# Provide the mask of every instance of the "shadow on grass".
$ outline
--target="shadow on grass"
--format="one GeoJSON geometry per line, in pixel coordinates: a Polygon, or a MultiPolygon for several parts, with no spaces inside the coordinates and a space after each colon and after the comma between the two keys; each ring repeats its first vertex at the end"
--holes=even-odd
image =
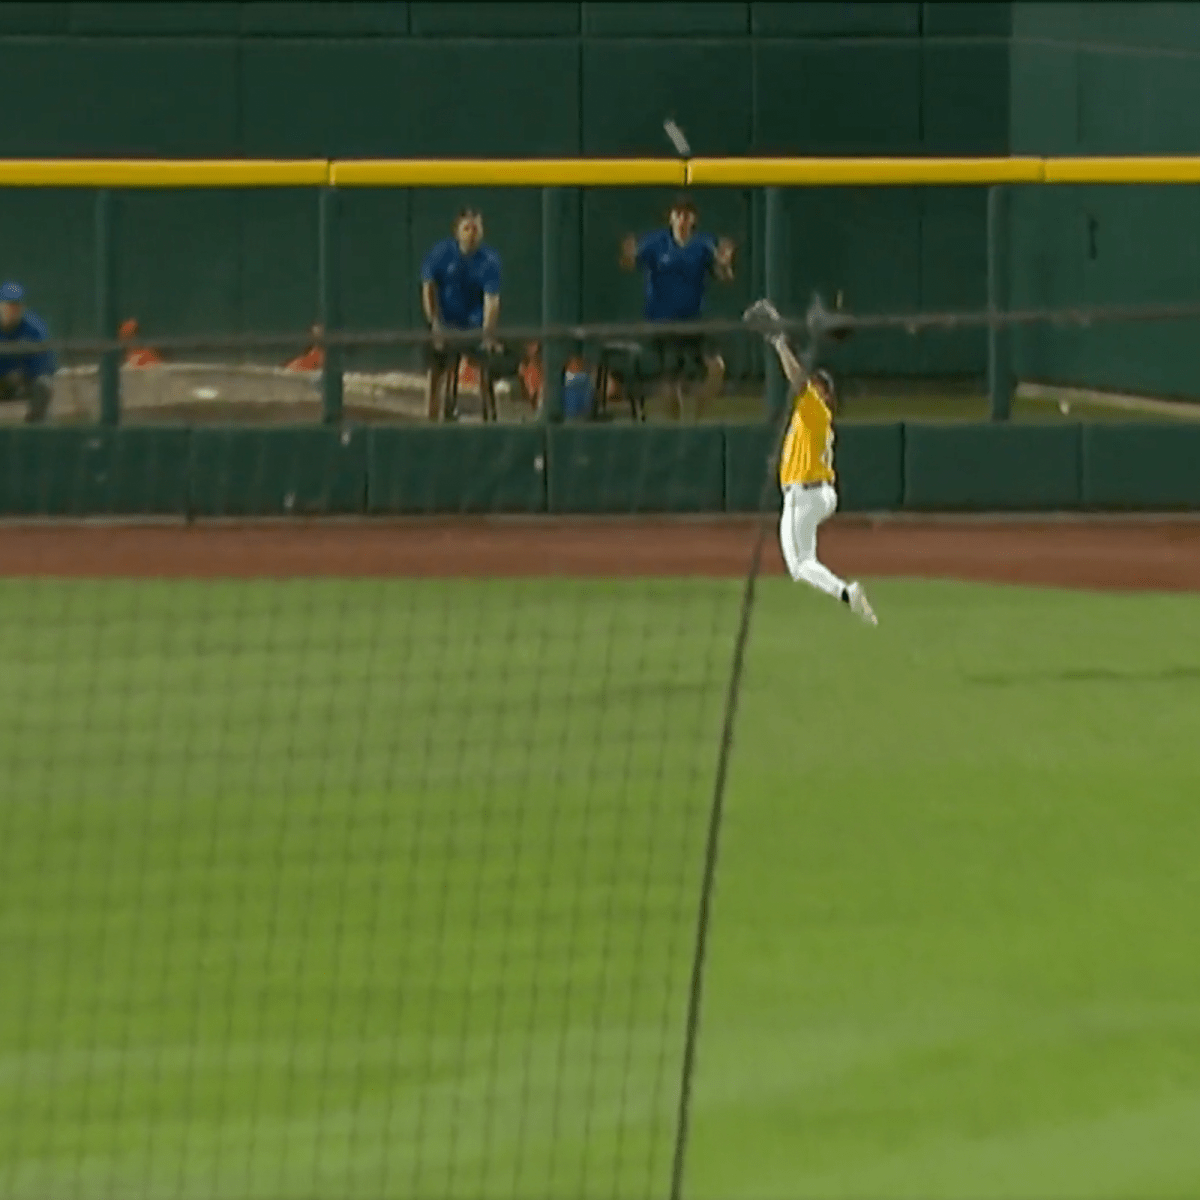
{"type": "Polygon", "coordinates": [[[1101,667],[1072,668],[1057,670],[964,674],[964,681],[973,685],[987,687],[1006,687],[1048,683],[1083,683],[1118,684],[1200,682],[1200,666],[1180,666],[1162,668],[1120,669],[1101,667]]]}

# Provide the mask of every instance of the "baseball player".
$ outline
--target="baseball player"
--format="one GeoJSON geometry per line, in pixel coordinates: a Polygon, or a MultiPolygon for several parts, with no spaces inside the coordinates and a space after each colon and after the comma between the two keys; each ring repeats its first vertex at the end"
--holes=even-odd
{"type": "MultiPolygon", "coordinates": [[[[421,297],[424,314],[432,332],[437,335],[447,328],[457,330],[480,330],[482,336],[479,350],[469,352],[469,357],[482,359],[481,387],[492,387],[489,358],[500,350],[493,336],[500,316],[501,256],[483,241],[483,217],[476,208],[464,208],[456,218],[453,235],[436,243],[427,254],[421,265],[421,297]]],[[[455,415],[447,411],[445,382],[457,355],[438,336],[428,348],[427,402],[429,419],[434,421],[455,415]]]]}
{"type": "MultiPolygon", "coordinates": [[[[819,526],[835,512],[838,503],[833,462],[834,432],[831,418],[837,400],[833,379],[824,369],[809,374],[798,360],[783,333],[766,334],[766,341],[774,348],[793,394],[792,409],[780,457],[779,480],[783,495],[783,510],[780,523],[780,543],[789,574],[796,581],[802,581],[843,602],[866,623],[877,625],[877,618],[860,583],[844,582],[817,559],[817,533],[819,526]]],[[[768,300],[760,300],[746,310],[745,319],[779,321],[779,313],[768,300]]]]}
{"type": "MultiPolygon", "coordinates": [[[[39,423],[44,420],[51,404],[52,396],[51,382],[57,366],[54,354],[48,350],[8,354],[0,353],[0,402],[26,401],[26,422],[39,423]]],[[[25,308],[25,292],[19,283],[9,281],[0,285],[0,342],[45,342],[48,338],[47,328],[39,317],[25,308]]]]}

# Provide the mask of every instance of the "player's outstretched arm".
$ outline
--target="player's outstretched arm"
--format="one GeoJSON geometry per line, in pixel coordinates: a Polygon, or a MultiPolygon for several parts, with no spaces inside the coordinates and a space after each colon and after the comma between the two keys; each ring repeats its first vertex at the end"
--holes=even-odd
{"type": "MultiPolygon", "coordinates": [[[[785,335],[781,331],[763,335],[766,341],[775,351],[790,386],[794,392],[800,392],[807,385],[809,376],[792,349],[785,335]]],[[[769,300],[761,299],[748,308],[744,314],[744,319],[748,321],[762,320],[777,321],[781,319],[778,310],[769,300]]]]}

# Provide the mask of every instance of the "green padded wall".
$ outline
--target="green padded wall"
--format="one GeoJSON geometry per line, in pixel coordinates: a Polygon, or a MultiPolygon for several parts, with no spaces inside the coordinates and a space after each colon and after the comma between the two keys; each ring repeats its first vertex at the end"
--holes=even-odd
{"type": "MultiPolygon", "coordinates": [[[[759,424],[703,427],[458,427],[286,428],[124,427],[116,430],[18,426],[0,430],[0,515],[189,515],[196,518],[255,515],[455,513],[753,512],[760,508],[771,431],[759,424]]],[[[906,509],[934,511],[1193,510],[1200,506],[1200,426],[1129,422],[1055,426],[882,424],[840,426],[836,459],[841,511],[851,513],[906,509]]],[[[778,488],[768,487],[768,503],[779,505],[778,488]]]]}
{"type": "Polygon", "coordinates": [[[71,5],[67,3],[43,2],[21,2],[13,0],[0,5],[0,37],[15,35],[47,35],[68,33],[71,5]]]}
{"type": "Polygon", "coordinates": [[[372,514],[469,513],[534,513],[546,510],[546,440],[542,427],[503,426],[431,427],[375,428],[369,434],[367,510],[372,514]]]}
{"type": "Polygon", "coordinates": [[[403,35],[409,32],[409,4],[404,0],[353,0],[333,3],[328,0],[260,0],[238,4],[240,34],[255,36],[339,36],[403,35]]]}
{"type": "Polygon", "coordinates": [[[1060,511],[1076,509],[1081,505],[1081,435],[1079,426],[993,425],[945,425],[909,423],[904,428],[904,507],[912,509],[936,511],[1060,511]]]}
{"type": "Polygon", "coordinates": [[[1096,423],[1082,427],[1082,500],[1085,508],[1159,511],[1200,508],[1200,426],[1187,424],[1169,425],[1158,423],[1096,423]]]}
{"type": "Polygon", "coordinates": [[[178,514],[185,511],[187,500],[189,431],[185,429],[133,429],[109,430],[47,427],[25,428],[0,429],[0,514],[15,515],[75,516],[113,514],[178,514]]]}
{"type": "Polygon", "coordinates": [[[196,427],[191,431],[188,473],[190,488],[188,511],[195,516],[315,515],[363,513],[366,501],[367,435],[363,429],[337,430],[313,426],[288,428],[196,427]]]}
{"type": "Polygon", "coordinates": [[[741,36],[750,31],[750,3],[724,0],[705,0],[704,4],[683,0],[585,0],[582,4],[582,32],[589,37],[678,37],[682,35],[694,37],[741,36]]]}
{"type": "Polygon", "coordinates": [[[751,6],[753,32],[757,34],[780,34],[822,37],[839,36],[917,36],[921,27],[921,5],[917,3],[842,3],[817,0],[801,3],[777,3],[772,0],[756,0],[751,6]]]}
{"type": "Polygon", "coordinates": [[[551,513],[719,512],[725,507],[724,431],[720,425],[659,427],[631,426],[552,427],[548,432],[548,502],[551,513]]]}

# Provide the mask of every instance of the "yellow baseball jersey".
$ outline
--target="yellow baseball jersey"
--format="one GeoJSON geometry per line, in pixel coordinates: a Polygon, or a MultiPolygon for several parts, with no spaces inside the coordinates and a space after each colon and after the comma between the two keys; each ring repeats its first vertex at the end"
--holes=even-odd
{"type": "Polygon", "coordinates": [[[781,488],[797,484],[834,483],[833,455],[834,433],[830,409],[816,387],[811,382],[793,400],[792,413],[781,453],[779,476],[781,488]]]}

